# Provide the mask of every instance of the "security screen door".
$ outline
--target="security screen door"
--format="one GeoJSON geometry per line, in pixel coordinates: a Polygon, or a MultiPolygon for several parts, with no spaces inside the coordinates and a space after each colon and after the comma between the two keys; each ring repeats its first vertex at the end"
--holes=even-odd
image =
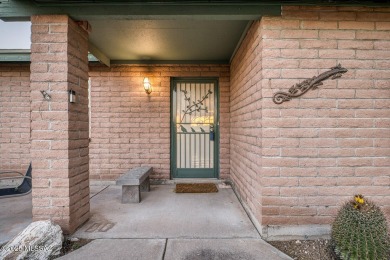
{"type": "Polygon", "coordinates": [[[218,178],[218,134],[219,130],[218,121],[218,83],[216,79],[201,79],[176,78],[172,80],[172,103],[171,152],[172,164],[171,166],[173,178],[218,178]]]}

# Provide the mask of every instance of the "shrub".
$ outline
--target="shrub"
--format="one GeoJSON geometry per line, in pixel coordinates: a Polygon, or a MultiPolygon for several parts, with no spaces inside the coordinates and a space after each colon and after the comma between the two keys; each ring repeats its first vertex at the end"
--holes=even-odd
{"type": "Polygon", "coordinates": [[[340,210],[332,226],[332,231],[331,235],[332,245],[336,254],[342,259],[355,260],[388,260],[390,244],[386,219],[380,208],[373,203],[367,200],[361,195],[355,195],[354,199],[344,204],[340,210]]]}

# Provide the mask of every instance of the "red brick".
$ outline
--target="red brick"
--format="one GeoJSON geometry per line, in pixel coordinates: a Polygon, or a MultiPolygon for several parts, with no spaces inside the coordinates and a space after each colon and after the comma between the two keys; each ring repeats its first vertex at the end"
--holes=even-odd
{"type": "Polygon", "coordinates": [[[359,167],[355,169],[357,170],[356,171],[355,175],[358,176],[386,176],[388,173],[388,167],[359,167]]]}
{"type": "Polygon", "coordinates": [[[287,207],[281,206],[280,209],[280,215],[291,216],[307,216],[307,215],[311,216],[315,215],[317,211],[316,207],[287,207]]]}
{"type": "MultiPolygon", "coordinates": [[[[355,31],[349,30],[321,30],[319,33],[319,38],[324,39],[355,39],[355,31]]],[[[357,31],[356,34],[358,33],[357,31]]]]}
{"type": "Polygon", "coordinates": [[[335,40],[319,40],[315,39],[311,40],[312,39],[306,40],[308,39],[302,39],[304,40],[300,40],[300,48],[305,49],[314,49],[312,48],[319,49],[333,49],[337,48],[337,41],[335,40]]]}
{"type": "Polygon", "coordinates": [[[373,100],[364,100],[360,99],[358,100],[339,100],[338,103],[338,108],[342,109],[349,108],[361,108],[359,109],[368,108],[373,108],[374,102],[373,100]]]}
{"type": "Polygon", "coordinates": [[[58,23],[68,23],[69,21],[69,20],[68,16],[64,15],[35,15],[31,17],[32,26],[33,25],[37,24],[58,23]]]}
{"type": "Polygon", "coordinates": [[[376,30],[390,30],[390,22],[376,22],[375,25],[376,30]]]}
{"type": "Polygon", "coordinates": [[[355,54],[356,55],[354,50],[319,50],[319,55],[318,53],[319,58],[333,58],[348,59],[355,58],[355,54]]]}
{"type": "Polygon", "coordinates": [[[337,163],[335,158],[300,158],[299,161],[299,166],[304,167],[331,167],[336,166],[337,163]]]}
{"type": "Polygon", "coordinates": [[[280,33],[280,37],[282,38],[289,39],[287,38],[296,39],[314,39],[318,38],[318,30],[282,30],[280,33]]]}
{"type": "Polygon", "coordinates": [[[387,12],[382,12],[384,13],[378,12],[357,12],[357,18],[356,16],[357,21],[390,21],[390,14],[387,12]]]}
{"type": "MultiPolygon", "coordinates": [[[[307,20],[318,20],[319,18],[319,13],[317,12],[296,11],[294,10],[282,10],[283,17],[290,19],[301,19],[303,18],[307,20]]],[[[287,6],[281,6],[284,8],[287,6]]]]}
{"type": "Polygon", "coordinates": [[[31,27],[31,32],[34,33],[48,33],[49,31],[49,27],[48,25],[38,24],[33,24],[31,27]]]}
{"type": "Polygon", "coordinates": [[[357,167],[372,166],[373,164],[373,160],[369,158],[339,158],[338,161],[338,165],[342,167],[348,166],[357,167]]]}
{"type": "Polygon", "coordinates": [[[363,40],[374,40],[378,39],[381,40],[385,40],[390,38],[390,32],[388,31],[356,31],[356,39],[363,40]]]}
{"type": "Polygon", "coordinates": [[[269,177],[265,178],[261,178],[261,182],[265,185],[263,186],[274,186],[278,187],[285,186],[298,186],[298,178],[290,178],[272,177],[269,177]]]}
{"type": "MultiPolygon", "coordinates": [[[[363,90],[358,89],[360,90],[356,90],[356,98],[376,98],[390,96],[390,89],[382,90],[378,89],[374,90],[363,90]]],[[[376,74],[378,74],[374,72],[374,71],[372,72],[376,74]]]]}
{"type": "Polygon", "coordinates": [[[49,26],[50,30],[49,33],[64,33],[68,32],[68,26],[65,22],[64,24],[50,24],[49,26]]]}
{"type": "Polygon", "coordinates": [[[317,157],[318,150],[314,148],[282,148],[281,151],[281,155],[285,157],[317,157]]]}
{"type": "Polygon", "coordinates": [[[372,41],[365,41],[347,40],[339,40],[338,43],[338,48],[341,49],[364,49],[362,50],[373,49],[374,47],[374,42],[372,41]]]}
{"type": "Polygon", "coordinates": [[[356,12],[339,11],[337,12],[320,12],[320,20],[327,20],[325,21],[334,20],[338,21],[343,20],[356,20],[356,12]]]}
{"type": "Polygon", "coordinates": [[[301,26],[302,29],[337,29],[337,22],[333,21],[310,21],[306,20],[308,21],[302,21],[300,26],[301,26]]]}
{"type": "Polygon", "coordinates": [[[65,34],[32,34],[31,37],[31,42],[35,44],[36,43],[66,43],[67,41],[67,35],[65,34]]]}
{"type": "Polygon", "coordinates": [[[373,30],[375,26],[375,23],[373,22],[368,22],[350,21],[339,21],[339,29],[344,29],[363,30],[373,30]]]}
{"type": "Polygon", "coordinates": [[[299,41],[297,40],[287,40],[269,39],[263,39],[262,43],[263,47],[262,45],[263,48],[278,49],[278,48],[285,49],[298,49],[299,47],[299,41]]]}
{"type": "Polygon", "coordinates": [[[290,167],[292,168],[280,168],[280,176],[292,177],[299,176],[306,176],[304,177],[312,176],[316,176],[317,174],[317,169],[315,168],[306,167],[302,168],[296,167],[297,168],[290,167]]]}
{"type": "Polygon", "coordinates": [[[375,58],[380,57],[383,59],[389,59],[390,57],[390,51],[372,50],[358,50],[356,53],[356,57],[359,59],[377,59],[375,58]]]}
{"type": "Polygon", "coordinates": [[[318,170],[318,175],[321,176],[337,177],[346,176],[353,176],[355,172],[354,169],[355,168],[347,167],[323,167],[318,170]]]}
{"type": "Polygon", "coordinates": [[[280,189],[280,193],[282,196],[286,196],[286,195],[295,197],[296,196],[310,196],[317,195],[318,193],[318,189],[315,187],[281,187],[280,189]]]}
{"type": "Polygon", "coordinates": [[[281,20],[280,18],[268,17],[264,17],[262,20],[262,24],[264,29],[298,29],[299,27],[299,21],[297,20],[281,20]]]}

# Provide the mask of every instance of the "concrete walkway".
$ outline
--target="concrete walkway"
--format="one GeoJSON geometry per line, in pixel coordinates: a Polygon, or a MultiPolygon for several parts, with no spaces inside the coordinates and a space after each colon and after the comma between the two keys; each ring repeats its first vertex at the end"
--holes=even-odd
{"type": "Polygon", "coordinates": [[[4,244],[10,240],[20,232],[24,230],[32,221],[32,197],[31,193],[27,195],[9,198],[0,198],[0,245],[4,244]]]}
{"type": "Polygon", "coordinates": [[[92,190],[95,194],[91,200],[91,219],[73,235],[74,237],[92,239],[96,239],[83,247],[59,259],[63,260],[70,259],[150,259],[189,260],[222,259],[226,260],[247,259],[262,259],[267,260],[292,259],[262,240],[240,204],[232,189],[228,188],[221,188],[218,193],[198,194],[175,194],[173,185],[152,186],[151,192],[142,194],[142,201],[138,204],[121,204],[121,188],[116,186],[106,187],[97,192],[96,187],[92,190]]]}

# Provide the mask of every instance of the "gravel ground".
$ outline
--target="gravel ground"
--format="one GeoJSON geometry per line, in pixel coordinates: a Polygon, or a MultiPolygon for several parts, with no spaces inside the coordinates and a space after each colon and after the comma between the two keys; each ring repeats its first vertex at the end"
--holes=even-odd
{"type": "Polygon", "coordinates": [[[336,260],[338,259],[334,254],[330,247],[330,243],[329,240],[293,240],[289,241],[275,241],[267,242],[277,248],[294,259],[299,260],[312,260],[316,259],[321,260],[336,260]]]}

